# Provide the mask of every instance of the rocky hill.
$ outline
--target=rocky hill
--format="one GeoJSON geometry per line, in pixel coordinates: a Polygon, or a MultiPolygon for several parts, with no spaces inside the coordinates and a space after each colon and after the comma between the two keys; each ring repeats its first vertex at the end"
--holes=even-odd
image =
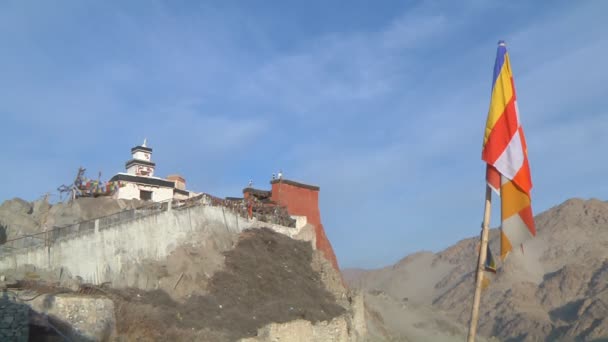
{"type": "MultiPolygon", "coordinates": [[[[483,291],[481,304],[479,334],[485,337],[505,341],[598,341],[608,336],[608,203],[598,200],[571,199],[536,216],[537,237],[525,244],[523,253],[518,250],[511,254],[495,275],[490,274],[490,286],[483,291]]],[[[354,287],[364,289],[366,305],[380,317],[370,329],[388,339],[415,341],[461,340],[466,335],[474,287],[474,274],[478,237],[463,240],[439,253],[421,252],[408,256],[392,266],[375,270],[345,270],[345,279],[354,287]]],[[[498,252],[498,232],[492,229],[490,240],[492,251],[498,252]]]]}
{"type": "MultiPolygon", "coordinates": [[[[364,308],[361,296],[345,288],[340,274],[322,251],[315,248],[314,229],[310,224],[300,228],[297,236],[283,231],[297,228],[280,227],[252,220],[242,222],[257,225],[237,230],[230,228],[230,222],[239,222],[229,208],[205,207],[202,203],[199,207],[174,208],[161,214],[174,219],[164,222],[157,216],[135,222],[129,227],[117,225],[91,233],[67,237],[66,242],[98,235],[87,247],[94,254],[95,250],[113,248],[108,238],[113,230],[134,249],[138,238],[129,238],[126,231],[142,226],[147,234],[160,234],[168,223],[172,224],[169,234],[176,235],[184,225],[188,234],[169,247],[170,253],[153,259],[135,253],[133,258],[117,248],[111,258],[122,258],[119,276],[103,283],[84,283],[83,278],[69,272],[63,263],[52,269],[32,265],[25,262],[18,267],[10,267],[0,270],[0,289],[8,289],[15,307],[26,306],[31,307],[30,337],[36,340],[61,340],[61,334],[75,341],[155,341],[164,340],[187,341],[237,341],[256,342],[282,340],[363,341],[365,334],[364,308]]],[[[43,231],[45,226],[52,227],[100,217],[136,207],[141,208],[142,202],[114,200],[109,198],[83,198],[70,203],[51,205],[44,201],[28,202],[18,199],[8,201],[0,206],[0,217],[5,235],[10,238],[43,231]]],[[[63,253],[71,253],[60,241],[52,248],[63,253]]],[[[4,258],[15,258],[9,247],[4,258]]],[[[5,331],[5,327],[0,325],[0,337],[5,331]]],[[[0,298],[0,304],[6,302],[7,298],[0,298]]],[[[87,264],[86,268],[96,268],[87,264]]]]}

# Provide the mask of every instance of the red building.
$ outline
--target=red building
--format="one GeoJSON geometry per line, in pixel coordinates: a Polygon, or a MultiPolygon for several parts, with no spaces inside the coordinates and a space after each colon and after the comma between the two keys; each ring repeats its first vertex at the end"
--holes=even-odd
{"type": "MultiPolygon", "coordinates": [[[[272,187],[270,192],[264,192],[265,194],[273,204],[285,207],[290,215],[299,216],[306,216],[308,223],[314,226],[316,235],[316,248],[322,252],[326,259],[330,261],[334,268],[339,271],[338,262],[330,242],[325,233],[320,214],[319,205],[319,187],[301,183],[285,179],[277,179],[270,182],[272,187]]],[[[252,191],[256,191],[258,195],[262,191],[251,189],[244,189],[244,194],[246,199],[252,191]]]]}

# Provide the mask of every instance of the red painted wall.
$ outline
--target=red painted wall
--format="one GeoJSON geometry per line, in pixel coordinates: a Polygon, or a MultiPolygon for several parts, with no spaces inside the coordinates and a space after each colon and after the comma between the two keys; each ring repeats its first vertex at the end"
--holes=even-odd
{"type": "Polygon", "coordinates": [[[319,188],[305,185],[297,185],[298,183],[282,180],[272,181],[272,189],[271,200],[278,204],[286,207],[289,214],[291,215],[306,216],[308,223],[312,224],[315,228],[316,238],[316,247],[324,254],[325,258],[331,262],[335,269],[339,271],[338,262],[330,242],[325,233],[321,220],[318,202],[319,194],[319,188]]]}

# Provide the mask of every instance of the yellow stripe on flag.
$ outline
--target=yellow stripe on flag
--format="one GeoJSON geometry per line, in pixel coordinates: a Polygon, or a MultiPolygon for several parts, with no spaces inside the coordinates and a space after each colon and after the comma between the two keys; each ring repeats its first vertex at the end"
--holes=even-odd
{"type": "Polygon", "coordinates": [[[496,123],[502,115],[508,102],[509,102],[513,95],[511,80],[511,74],[508,59],[506,57],[503,65],[502,70],[498,78],[497,78],[492,92],[490,109],[489,110],[484,139],[484,145],[485,145],[496,123]]]}

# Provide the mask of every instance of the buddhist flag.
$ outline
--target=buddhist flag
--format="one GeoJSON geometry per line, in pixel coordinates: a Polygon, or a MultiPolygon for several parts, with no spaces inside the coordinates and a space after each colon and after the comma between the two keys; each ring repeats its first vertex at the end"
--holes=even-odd
{"type": "Polygon", "coordinates": [[[522,245],[524,241],[536,235],[531,203],[530,193],[532,186],[530,170],[528,162],[527,149],[523,130],[521,126],[513,77],[508,53],[504,41],[499,41],[494,70],[491,99],[483,143],[482,159],[487,163],[487,184],[501,197],[501,248],[500,255],[503,260],[513,248],[522,245]]]}

